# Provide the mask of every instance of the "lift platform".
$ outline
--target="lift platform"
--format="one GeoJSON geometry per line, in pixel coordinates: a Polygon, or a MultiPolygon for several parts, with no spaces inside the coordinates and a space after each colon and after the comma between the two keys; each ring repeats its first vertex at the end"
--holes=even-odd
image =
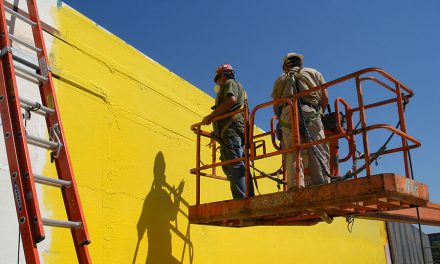
{"type": "MultiPolygon", "coordinates": [[[[406,209],[421,206],[426,206],[429,197],[426,185],[398,175],[389,173],[343,181],[317,186],[256,196],[246,199],[222,201],[191,206],[189,210],[190,223],[199,224],[238,227],[261,225],[313,225],[322,221],[331,222],[333,217],[367,215],[390,210],[406,209]]],[[[373,214],[370,219],[374,219],[373,214]]]]}
{"type": "MultiPolygon", "coordinates": [[[[189,221],[193,224],[238,227],[265,225],[285,225],[308,226],[324,221],[330,224],[335,217],[352,217],[376,220],[440,225],[440,206],[429,201],[428,186],[413,179],[410,157],[410,150],[421,146],[420,142],[407,133],[404,112],[405,108],[413,94],[411,90],[392,76],[379,68],[367,68],[294,95],[293,98],[282,98],[258,105],[250,113],[247,106],[235,112],[214,118],[213,122],[231,117],[237,114],[243,114],[245,122],[244,157],[233,160],[221,161],[217,160],[218,152],[216,137],[210,132],[202,130],[202,123],[194,124],[191,128],[197,136],[196,165],[190,172],[196,176],[196,204],[189,207],[189,221]],[[277,180],[283,187],[281,191],[249,197],[249,186],[246,186],[248,198],[201,203],[201,176],[219,180],[228,180],[219,173],[220,166],[240,162],[245,163],[246,182],[250,182],[252,168],[260,174],[253,176],[254,180],[269,178],[277,180]],[[350,100],[339,97],[334,101],[334,127],[326,131],[326,138],[318,141],[302,142],[299,136],[298,99],[312,92],[332,89],[328,94],[333,95],[332,90],[338,86],[344,86],[343,94],[355,96],[350,100]],[[330,144],[330,169],[334,178],[331,183],[322,185],[307,185],[301,189],[298,184],[300,157],[304,150],[318,144],[330,144]],[[294,140],[292,148],[281,148],[275,136],[275,116],[271,121],[271,130],[258,134],[254,122],[257,113],[264,108],[271,108],[278,104],[289,104],[292,135],[294,140]],[[267,174],[255,168],[255,161],[295,151],[297,159],[297,189],[287,190],[285,167],[275,173],[267,174]],[[383,156],[401,153],[402,162],[397,161],[392,167],[403,168],[403,174],[372,171],[371,164],[383,156]],[[397,126],[386,123],[374,123],[373,118],[367,118],[369,111],[379,109],[387,116],[391,111],[385,107],[395,108],[397,126]],[[390,135],[384,144],[374,151],[368,137],[372,133],[383,136],[390,135]],[[386,95],[392,95],[380,101],[363,98],[367,93],[365,87],[374,89],[374,97],[378,96],[378,89],[384,89],[386,95]],[[339,141],[346,142],[347,156],[339,157],[339,141]],[[339,173],[341,164],[352,161],[351,169],[344,174],[339,173]],[[205,150],[202,154],[202,147],[208,141],[211,148],[209,156],[205,150]],[[282,180],[275,179],[274,175],[282,173],[282,180]],[[346,90],[347,85],[355,88],[353,92],[346,90]],[[388,144],[393,136],[397,138],[392,145],[388,144]]],[[[305,173],[307,179],[307,169],[305,173]]]]}

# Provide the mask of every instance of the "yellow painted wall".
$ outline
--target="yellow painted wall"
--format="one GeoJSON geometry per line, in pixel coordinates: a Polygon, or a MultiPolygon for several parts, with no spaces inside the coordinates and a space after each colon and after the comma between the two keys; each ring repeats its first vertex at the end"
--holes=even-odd
{"type": "MultiPolygon", "coordinates": [[[[356,220],[352,234],[348,232],[344,219],[338,219],[331,225],[321,224],[311,227],[275,227],[233,228],[211,227],[188,224],[187,207],[195,202],[195,176],[188,173],[195,163],[195,136],[188,128],[208,113],[214,99],[144,55],[69,7],[63,5],[59,7],[52,6],[52,15],[59,33],[54,37],[49,37],[52,47],[50,54],[52,71],[61,78],[54,80],[65,132],[91,238],[90,253],[94,263],[328,263],[386,263],[385,253],[386,237],[384,224],[380,222],[356,220]],[[176,189],[181,181],[185,181],[180,199],[169,193],[176,189]]],[[[50,230],[50,249],[41,253],[46,263],[75,263],[75,255],[68,230],[50,230]]],[[[209,179],[202,179],[202,201],[230,199],[230,192],[227,183],[209,179]]],[[[49,214],[56,218],[62,218],[64,208],[60,205],[52,205],[52,200],[60,198],[58,193],[45,188],[43,202],[49,214]]],[[[55,174],[48,161],[44,173],[48,175],[55,174]]],[[[275,189],[272,183],[262,182],[264,190],[275,189]]],[[[270,160],[272,166],[280,160],[270,160]]],[[[210,149],[204,148],[205,157],[210,149]]]]}

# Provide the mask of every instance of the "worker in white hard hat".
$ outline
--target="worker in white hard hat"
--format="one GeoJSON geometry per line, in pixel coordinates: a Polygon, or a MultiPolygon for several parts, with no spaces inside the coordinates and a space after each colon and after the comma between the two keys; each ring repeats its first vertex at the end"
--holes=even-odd
{"type": "MultiPolygon", "coordinates": [[[[285,98],[292,98],[294,94],[305,91],[325,83],[321,73],[314,69],[303,67],[304,55],[293,53],[289,53],[284,57],[282,65],[283,72],[276,80],[273,88],[272,95],[272,99],[285,98]]],[[[326,90],[320,90],[299,98],[298,102],[298,106],[301,110],[298,115],[300,130],[300,137],[301,143],[320,140],[325,138],[323,125],[321,120],[321,116],[328,103],[328,95],[326,90]]],[[[316,185],[330,182],[329,167],[329,149],[327,144],[319,144],[307,149],[312,183],[316,185]]],[[[274,111],[278,118],[281,125],[282,145],[285,149],[293,146],[292,132],[290,121],[290,108],[287,103],[280,105],[274,105],[274,111]]],[[[296,180],[296,152],[285,154],[285,165],[288,186],[290,190],[297,187],[296,180]]],[[[304,176],[302,160],[301,158],[299,181],[298,187],[304,187],[304,176]]]]}

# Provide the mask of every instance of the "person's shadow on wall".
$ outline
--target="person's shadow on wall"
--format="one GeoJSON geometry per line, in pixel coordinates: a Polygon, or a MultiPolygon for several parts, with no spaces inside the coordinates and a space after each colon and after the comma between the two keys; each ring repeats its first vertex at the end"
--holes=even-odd
{"type": "MultiPolygon", "coordinates": [[[[193,257],[193,249],[189,234],[189,222],[188,225],[186,235],[182,234],[177,227],[177,216],[181,200],[184,205],[190,206],[181,196],[184,188],[184,181],[182,180],[177,188],[166,183],[166,179],[165,170],[166,166],[164,156],[162,152],[158,152],[155,159],[153,172],[154,178],[151,189],[145,199],[140,217],[137,224],[138,238],[135,254],[133,260],[135,264],[140,244],[145,232],[146,232],[148,237],[148,251],[146,260],[146,264],[168,264],[182,263],[185,255],[186,246],[188,245],[190,263],[192,263],[193,257]],[[179,237],[184,240],[184,246],[181,261],[177,260],[172,254],[172,243],[171,230],[179,237]],[[170,224],[175,220],[175,225],[170,224]],[[171,196],[174,196],[172,201],[171,196]]],[[[181,210],[180,211],[187,217],[186,213],[181,210]]]]}

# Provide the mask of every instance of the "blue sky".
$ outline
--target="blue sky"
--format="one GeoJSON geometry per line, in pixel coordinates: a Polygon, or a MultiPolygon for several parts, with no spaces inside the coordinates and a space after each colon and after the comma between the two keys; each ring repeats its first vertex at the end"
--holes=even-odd
{"type": "MultiPolygon", "coordinates": [[[[437,78],[440,74],[440,0],[414,1],[410,0],[330,1],[293,1],[289,0],[269,1],[208,1],[204,0],[182,1],[147,1],[143,0],[121,1],[113,0],[77,1],[67,0],[66,3],[150,57],[212,96],[215,96],[212,80],[215,69],[220,63],[231,63],[235,69],[237,78],[247,90],[251,108],[269,100],[274,80],[281,72],[281,60],[287,52],[303,53],[306,66],[318,69],[328,81],[368,67],[381,67],[416,92],[407,109],[406,114],[408,132],[422,142],[422,147],[412,151],[414,174],[416,179],[428,184],[432,202],[440,203],[439,154],[440,146],[439,131],[440,127],[439,84],[437,78]]],[[[401,163],[383,158],[384,171],[394,171],[401,163]]],[[[258,125],[266,129],[270,112],[264,112],[258,118],[258,125]]],[[[375,124],[375,119],[388,115],[388,110],[373,113],[367,119],[375,124]]],[[[342,90],[343,97],[353,97],[353,89],[342,90]]],[[[389,134],[371,140],[373,144],[385,141],[389,134]]],[[[371,96],[372,100],[381,98],[382,94],[373,92],[371,96]]],[[[429,227],[426,232],[440,232],[440,228],[429,227]]],[[[330,91],[330,97],[333,101],[337,94],[330,91]]],[[[392,118],[390,124],[396,124],[397,120],[392,118]]]]}

